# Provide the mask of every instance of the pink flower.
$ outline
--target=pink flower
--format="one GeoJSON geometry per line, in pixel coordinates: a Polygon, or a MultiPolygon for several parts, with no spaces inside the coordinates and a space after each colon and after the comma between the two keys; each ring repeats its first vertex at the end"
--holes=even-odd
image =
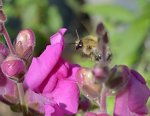
{"type": "MultiPolygon", "coordinates": [[[[79,90],[75,80],[76,76],[75,78],[76,73],[80,66],[76,65],[70,64],[64,60],[63,60],[61,56],[64,46],[64,40],[63,36],[66,31],[66,29],[60,29],[59,31],[50,38],[51,43],[52,44],[47,46],[44,52],[38,57],[33,59],[25,78],[24,82],[24,86],[32,91],[34,91],[35,94],[38,93],[38,95],[42,95],[42,99],[48,98],[51,101],[47,103],[45,102],[41,102],[45,104],[41,106],[41,111],[45,113],[46,116],[62,116],[62,114],[71,115],[76,113],[78,108],[79,90]]],[[[28,98],[31,98],[32,96],[33,95],[29,94],[28,98]]]]}
{"type": "MultiPolygon", "coordinates": [[[[148,112],[146,105],[147,102],[149,97],[150,97],[150,91],[146,85],[146,83],[143,77],[137,72],[133,70],[128,68],[129,74],[129,79],[130,77],[127,87],[116,96],[115,108],[114,112],[114,116],[143,116],[147,114],[148,112]]],[[[126,67],[124,66],[118,66],[121,67],[126,67]]]]}

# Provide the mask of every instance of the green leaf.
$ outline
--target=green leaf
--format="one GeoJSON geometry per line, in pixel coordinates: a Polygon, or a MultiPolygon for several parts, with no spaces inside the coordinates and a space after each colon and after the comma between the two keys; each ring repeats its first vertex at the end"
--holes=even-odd
{"type": "Polygon", "coordinates": [[[3,43],[4,41],[4,40],[0,35],[0,43],[3,43]]]}
{"type": "Polygon", "coordinates": [[[16,16],[16,11],[12,5],[10,4],[6,4],[4,8],[4,11],[7,16],[12,17],[16,16]]]}
{"type": "Polygon", "coordinates": [[[98,5],[85,4],[84,6],[83,4],[82,11],[91,15],[98,15],[103,17],[114,21],[125,22],[129,22],[133,20],[134,18],[134,14],[132,12],[125,8],[118,5],[110,4],[96,4],[98,5]]]}
{"type": "Polygon", "coordinates": [[[27,9],[22,12],[21,17],[23,22],[23,26],[24,28],[26,27],[30,28],[31,27],[37,28],[35,27],[39,26],[39,19],[40,21],[38,11],[38,6],[35,4],[31,4],[29,5],[25,8],[27,9]]]}
{"type": "Polygon", "coordinates": [[[57,31],[60,27],[62,27],[63,24],[62,19],[58,10],[57,8],[58,7],[53,6],[49,7],[49,8],[47,12],[48,12],[47,22],[49,27],[53,32],[57,31]]]}
{"type": "Polygon", "coordinates": [[[112,56],[114,56],[113,63],[114,64],[122,64],[131,65],[129,66],[133,65],[138,58],[140,54],[139,47],[140,49],[140,47],[143,43],[145,39],[146,34],[147,35],[149,27],[150,27],[150,23],[149,20],[138,20],[140,21],[136,21],[133,23],[131,25],[127,30],[121,33],[118,33],[116,37],[111,38],[113,39],[117,39],[115,38],[118,37],[118,42],[113,43],[112,47],[113,46],[117,47],[116,48],[112,50],[117,52],[112,56]]]}

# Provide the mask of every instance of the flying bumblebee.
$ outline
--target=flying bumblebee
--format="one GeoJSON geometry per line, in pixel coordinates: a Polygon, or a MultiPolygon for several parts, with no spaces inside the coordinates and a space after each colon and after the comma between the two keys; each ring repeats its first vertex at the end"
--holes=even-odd
{"type": "Polygon", "coordinates": [[[95,61],[101,61],[103,57],[102,54],[103,56],[103,52],[106,52],[105,55],[106,58],[105,58],[107,62],[111,61],[112,54],[109,47],[108,46],[108,40],[107,33],[102,23],[100,23],[97,27],[96,31],[97,35],[97,36],[90,35],[86,36],[81,39],[80,40],[78,34],[76,31],[78,38],[75,42],[75,48],[76,50],[80,50],[82,54],[82,56],[84,56],[90,58],[95,61]],[[105,44],[104,48],[103,45],[104,44],[105,44]],[[103,41],[103,44],[102,43],[103,41]]]}

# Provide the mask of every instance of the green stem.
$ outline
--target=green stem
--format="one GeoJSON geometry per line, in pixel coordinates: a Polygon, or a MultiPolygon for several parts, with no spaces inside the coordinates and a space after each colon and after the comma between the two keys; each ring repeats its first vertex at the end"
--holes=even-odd
{"type": "Polygon", "coordinates": [[[23,114],[23,116],[28,116],[27,109],[24,99],[24,91],[22,83],[18,83],[17,81],[17,85],[19,97],[21,107],[23,114]]]}
{"type": "Polygon", "coordinates": [[[107,98],[106,93],[107,95],[108,90],[103,83],[101,94],[100,97],[100,112],[103,113],[107,113],[107,98]]]}

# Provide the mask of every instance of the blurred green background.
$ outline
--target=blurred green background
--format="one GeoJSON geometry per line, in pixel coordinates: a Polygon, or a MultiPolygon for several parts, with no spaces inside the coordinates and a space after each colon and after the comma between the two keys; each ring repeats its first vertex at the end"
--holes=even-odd
{"type": "MultiPolygon", "coordinates": [[[[36,38],[36,46],[35,55],[38,56],[43,50],[49,42],[49,37],[57,31],[61,27],[66,27],[68,30],[66,34],[65,39],[66,46],[64,52],[64,57],[71,62],[81,64],[82,66],[86,66],[91,67],[93,64],[93,62],[87,59],[83,59],[78,53],[78,52],[74,50],[74,47],[66,43],[74,42],[77,37],[75,31],[77,28],[80,38],[86,35],[91,34],[95,34],[95,29],[97,24],[102,21],[105,25],[108,31],[110,40],[110,47],[112,51],[113,55],[111,66],[118,64],[123,64],[127,65],[132,68],[139,71],[144,77],[150,88],[150,0],[5,0],[3,9],[7,16],[6,26],[11,37],[14,42],[18,32],[23,29],[30,28],[35,32],[36,38]]],[[[109,100],[109,112],[112,113],[112,100],[109,100]]],[[[3,41],[3,39],[0,35],[0,41],[3,41]]],[[[150,102],[148,102],[149,108],[150,110],[150,102]]]]}

